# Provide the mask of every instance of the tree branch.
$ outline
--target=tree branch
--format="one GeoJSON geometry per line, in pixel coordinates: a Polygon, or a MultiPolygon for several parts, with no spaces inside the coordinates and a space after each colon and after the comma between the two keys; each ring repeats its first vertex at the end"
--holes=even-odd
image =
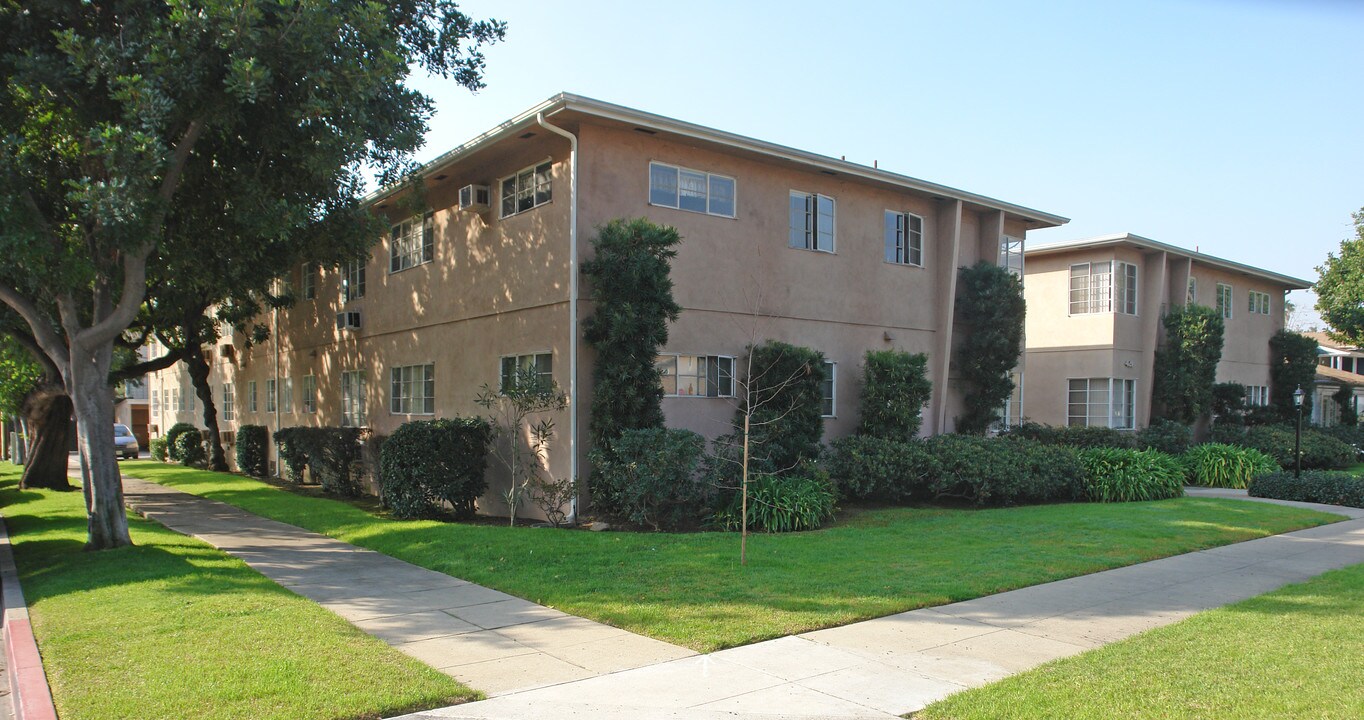
{"type": "Polygon", "coordinates": [[[5,332],[32,355],[35,361],[41,365],[45,373],[55,382],[60,383],[62,376],[60,370],[53,362],[31,334],[12,329],[5,332]]]}
{"type": "Polygon", "coordinates": [[[164,355],[158,358],[133,364],[110,373],[109,379],[111,384],[137,378],[147,373],[167,369],[183,359],[187,353],[182,349],[180,350],[170,350],[164,355]]]}
{"type": "MultiPolygon", "coordinates": [[[[60,371],[66,368],[69,358],[64,340],[49,324],[43,314],[34,303],[6,283],[0,282],[0,300],[16,311],[29,326],[36,345],[48,358],[49,362],[60,371]]],[[[64,372],[59,372],[60,377],[65,377],[64,372]]]]}

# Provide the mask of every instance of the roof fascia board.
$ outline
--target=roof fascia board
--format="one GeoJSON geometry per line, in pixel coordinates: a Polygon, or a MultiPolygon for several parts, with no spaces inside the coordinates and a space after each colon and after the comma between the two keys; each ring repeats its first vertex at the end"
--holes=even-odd
{"type": "Polygon", "coordinates": [[[1146,249],[1165,252],[1229,270],[1251,274],[1289,286],[1293,289],[1307,289],[1313,286],[1311,282],[1260,268],[1193,251],[1135,235],[1127,234],[1118,234],[1025,247],[1025,255],[1040,255],[1080,249],[1115,246],[1124,244],[1146,249]]]}

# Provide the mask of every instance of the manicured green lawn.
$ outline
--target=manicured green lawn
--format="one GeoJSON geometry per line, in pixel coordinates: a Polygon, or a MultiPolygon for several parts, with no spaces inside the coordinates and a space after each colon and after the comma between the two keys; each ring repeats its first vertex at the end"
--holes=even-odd
{"type": "Polygon", "coordinates": [[[123,472],[217,500],[578,615],[704,651],[956,601],[1213,546],[1335,521],[1340,517],[1261,503],[1188,498],[1150,503],[1053,505],[996,510],[890,508],[853,513],[835,526],[816,532],[750,537],[748,567],[739,566],[737,533],[663,534],[614,532],[602,533],[383,519],[343,502],[300,496],[249,478],[145,461],[125,463],[123,472]]]}
{"type": "Polygon", "coordinates": [[[1185,621],[1041,667],[994,684],[954,695],[914,715],[915,720],[955,720],[1011,718],[1134,718],[1364,718],[1364,565],[1357,565],[1233,605],[1199,614],[1185,621]]]}
{"type": "Polygon", "coordinates": [[[63,720],[278,718],[282,720],[376,718],[456,703],[478,695],[456,681],[358,631],[347,622],[283,588],[211,546],[134,517],[129,520],[135,547],[97,553],[83,552],[86,527],[80,492],[18,491],[18,468],[0,461],[0,501],[11,536],[22,585],[58,711],[63,720]]]}

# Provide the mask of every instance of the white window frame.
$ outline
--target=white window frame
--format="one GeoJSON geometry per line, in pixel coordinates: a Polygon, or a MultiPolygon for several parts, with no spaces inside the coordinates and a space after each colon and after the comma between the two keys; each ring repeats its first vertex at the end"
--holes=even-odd
{"type": "Polygon", "coordinates": [[[429,416],[435,414],[435,391],[434,362],[392,367],[389,375],[390,399],[390,415],[416,415],[429,416]],[[404,378],[405,371],[414,376],[420,368],[422,378],[411,377],[404,378]],[[420,385],[422,392],[420,398],[412,391],[420,385]],[[430,395],[426,394],[429,387],[430,395]]]}
{"type": "Polygon", "coordinates": [[[366,270],[367,260],[356,260],[346,263],[341,281],[341,302],[345,304],[364,297],[366,289],[366,270]]]}
{"type": "Polygon", "coordinates": [[[837,418],[837,361],[825,360],[826,379],[821,385],[821,418],[837,418]],[[824,406],[827,401],[829,412],[824,413],[824,406]],[[827,384],[828,395],[824,391],[827,384]]]}
{"type": "Polygon", "coordinates": [[[175,413],[182,412],[184,408],[180,394],[179,388],[174,388],[167,390],[167,404],[168,412],[175,413]]]}
{"type": "Polygon", "coordinates": [[[674,209],[682,211],[733,219],[737,217],[737,181],[734,177],[695,169],[658,161],[649,161],[648,168],[647,199],[649,205],[674,209]],[[682,207],[682,173],[687,173],[705,178],[705,210],[682,207]],[[655,199],[654,171],[656,167],[672,171],[676,181],[671,205],[665,199],[655,199]],[[715,184],[717,180],[728,181],[730,185],[730,210],[728,214],[714,211],[715,197],[715,184]]]}
{"type": "Polygon", "coordinates": [[[389,236],[389,274],[394,274],[432,262],[434,258],[434,212],[428,212],[422,215],[414,215],[391,226],[389,236]]]}
{"type": "Polygon", "coordinates": [[[1248,293],[1248,312],[1251,314],[1270,315],[1270,293],[1251,290],[1248,293]]]}
{"type": "Polygon", "coordinates": [[[1025,242],[1023,238],[1005,235],[1000,238],[998,265],[1006,269],[1022,280],[1024,276],[1025,256],[1025,242]]]}
{"type": "Polygon", "coordinates": [[[1135,264],[1117,260],[1098,260],[1070,264],[1068,271],[1068,316],[1114,313],[1135,316],[1139,315],[1139,267],[1135,264]],[[1108,273],[1095,273],[1095,266],[1108,266],[1108,273]],[[1076,301],[1076,292],[1083,293],[1083,299],[1076,301]],[[1077,288],[1077,280],[1083,279],[1083,287],[1077,288]],[[1078,268],[1085,268],[1083,274],[1077,274],[1078,268]]]}
{"type": "Polygon", "coordinates": [[[926,223],[923,216],[908,212],[886,209],[884,215],[885,225],[884,230],[885,250],[884,261],[891,264],[924,268],[924,239],[926,223]],[[918,222],[918,231],[914,230],[914,221],[918,222]],[[917,262],[912,259],[917,252],[917,262]]]}
{"type": "Polygon", "coordinates": [[[1066,426],[1106,427],[1126,430],[1135,429],[1137,396],[1135,379],[1123,378],[1067,378],[1066,426]],[[1076,419],[1082,417],[1072,413],[1072,409],[1077,403],[1072,402],[1072,394],[1076,392],[1075,383],[1085,383],[1084,389],[1086,413],[1083,417],[1084,423],[1076,423],[1076,419]],[[1103,403],[1093,402],[1097,383],[1108,392],[1103,403]]]}
{"type": "Polygon", "coordinates": [[[222,417],[224,421],[230,422],[236,420],[235,403],[235,389],[233,383],[222,383],[222,417]]]}
{"type": "Polygon", "coordinates": [[[302,263],[300,270],[300,286],[303,299],[308,300],[313,300],[317,298],[318,282],[318,277],[320,270],[319,265],[315,262],[309,262],[302,263]]]}
{"type": "Polygon", "coordinates": [[[655,367],[660,370],[660,383],[665,397],[676,398],[735,398],[737,383],[735,376],[737,362],[735,356],[682,353],[660,353],[655,359],[655,367]],[[695,359],[691,365],[697,369],[697,374],[687,374],[686,378],[695,378],[699,388],[702,377],[699,372],[703,360],[706,370],[704,380],[706,393],[681,393],[680,371],[683,357],[695,359]],[[727,380],[729,388],[727,393],[722,392],[727,380]],[[669,362],[673,363],[670,372],[666,366],[669,362]],[[672,392],[669,392],[669,378],[671,378],[672,392]],[[710,370],[711,366],[715,368],[714,378],[710,370]],[[728,371],[723,370],[727,363],[728,371]],[[715,392],[711,393],[712,384],[715,392]]]}
{"type": "Polygon", "coordinates": [[[543,350],[534,352],[500,356],[498,365],[499,393],[504,393],[506,389],[506,383],[508,379],[515,381],[517,373],[522,369],[534,367],[540,382],[547,388],[553,386],[554,359],[552,350],[543,350]],[[541,358],[547,358],[550,366],[546,369],[540,368],[541,358]],[[509,374],[508,361],[512,363],[509,374]]]}
{"type": "Polygon", "coordinates": [[[1114,287],[1111,294],[1114,302],[1114,311],[1120,314],[1139,316],[1139,302],[1140,270],[1136,264],[1119,261],[1115,261],[1114,266],[1113,279],[1114,287]]]}
{"type": "Polygon", "coordinates": [[[247,382],[247,411],[251,413],[258,413],[257,384],[257,380],[251,380],[247,382]]]}
{"type": "Polygon", "coordinates": [[[160,419],[161,407],[160,389],[154,389],[151,394],[151,400],[150,417],[160,419]]]}
{"type": "Polygon", "coordinates": [[[274,413],[278,412],[278,383],[276,379],[266,379],[266,395],[265,412],[270,413],[274,413]]]}
{"type": "Polygon", "coordinates": [[[1191,275],[1188,279],[1186,291],[1186,305],[1193,305],[1197,303],[1197,278],[1191,275]]]}
{"type": "Polygon", "coordinates": [[[291,414],[294,412],[293,405],[292,378],[286,377],[281,379],[278,388],[278,395],[277,402],[278,412],[291,414]]]}
{"type": "Polygon", "coordinates": [[[302,389],[301,406],[302,412],[309,414],[315,414],[318,409],[317,377],[313,374],[307,374],[302,379],[302,389]]]}
{"type": "Polygon", "coordinates": [[[346,427],[368,427],[367,406],[367,382],[365,372],[361,370],[355,370],[341,373],[341,396],[342,404],[341,426],[346,427]]]}
{"type": "Polygon", "coordinates": [[[498,180],[497,188],[498,194],[499,219],[509,218],[552,202],[552,192],[553,158],[542,160],[498,180]],[[524,208],[520,207],[522,196],[530,198],[530,205],[524,208]],[[511,195],[506,194],[508,181],[513,182],[511,195]],[[512,208],[510,213],[506,205],[508,199],[512,200],[512,208]]]}
{"type": "Polygon", "coordinates": [[[836,198],[818,193],[811,193],[790,189],[788,203],[788,247],[832,254],[836,253],[837,243],[837,205],[836,198]],[[803,235],[803,245],[797,245],[792,241],[797,230],[792,224],[791,200],[801,199],[804,205],[803,216],[803,226],[800,230],[803,235]],[[829,248],[821,247],[819,242],[823,229],[820,222],[820,202],[825,200],[829,201],[828,232],[829,248]]]}
{"type": "Polygon", "coordinates": [[[1246,385],[1246,391],[1245,402],[1247,407],[1264,407],[1269,405],[1269,387],[1266,385],[1246,385]]]}
{"type": "Polygon", "coordinates": [[[1216,286],[1218,294],[1216,308],[1220,310],[1220,313],[1223,319],[1232,319],[1233,315],[1234,295],[1234,285],[1222,283],[1218,282],[1216,286]]]}
{"type": "Polygon", "coordinates": [[[1010,377],[1014,384],[1014,388],[1000,410],[1000,418],[997,424],[1000,430],[1006,430],[1021,424],[1024,416],[1024,372],[1011,372],[1010,377]]]}

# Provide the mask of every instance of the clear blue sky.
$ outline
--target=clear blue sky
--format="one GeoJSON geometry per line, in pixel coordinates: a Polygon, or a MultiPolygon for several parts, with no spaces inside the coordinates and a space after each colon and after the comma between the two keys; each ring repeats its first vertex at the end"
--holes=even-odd
{"type": "Polygon", "coordinates": [[[1148,0],[1137,2],[636,2],[467,0],[461,7],[475,16],[508,21],[507,40],[487,50],[487,88],[476,95],[429,78],[416,83],[437,99],[438,113],[420,159],[428,159],[562,90],[869,165],[1071,217],[1068,226],[1028,234],[1030,244],[1125,231],[1315,281],[1317,265],[1352,232],[1350,214],[1364,205],[1364,0],[1148,0]]]}

